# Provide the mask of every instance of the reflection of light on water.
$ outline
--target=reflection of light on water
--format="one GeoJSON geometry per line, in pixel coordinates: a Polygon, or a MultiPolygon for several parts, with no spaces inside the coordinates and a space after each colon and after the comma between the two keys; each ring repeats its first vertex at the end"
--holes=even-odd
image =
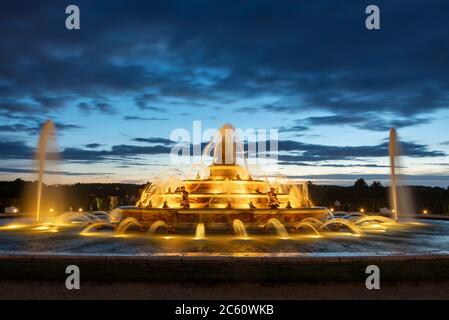
{"type": "Polygon", "coordinates": [[[128,234],[116,234],[112,237],[117,238],[129,238],[132,236],[128,234]]]}
{"type": "Polygon", "coordinates": [[[412,221],[413,222],[409,222],[406,224],[417,226],[425,226],[429,225],[427,223],[412,221]]]}
{"type": "Polygon", "coordinates": [[[44,225],[40,225],[42,226],[34,227],[33,230],[42,231],[46,231],[52,229],[50,226],[44,225]]]}
{"type": "Polygon", "coordinates": [[[328,232],[324,235],[326,236],[337,237],[361,237],[364,235],[358,234],[357,234],[349,232],[328,232]]]}
{"type": "Polygon", "coordinates": [[[26,225],[14,224],[10,224],[12,225],[8,225],[1,227],[0,226],[0,230],[11,230],[18,229],[26,227],[26,225]]]}
{"type": "Polygon", "coordinates": [[[304,237],[311,238],[317,238],[315,239],[319,238],[323,238],[323,236],[319,235],[307,235],[304,237]]]}

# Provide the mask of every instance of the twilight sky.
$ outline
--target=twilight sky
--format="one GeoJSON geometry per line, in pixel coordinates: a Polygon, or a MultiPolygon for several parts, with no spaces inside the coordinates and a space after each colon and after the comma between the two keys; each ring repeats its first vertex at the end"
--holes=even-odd
{"type": "Polygon", "coordinates": [[[387,183],[388,165],[388,129],[397,127],[405,156],[402,164],[411,184],[449,186],[449,2],[408,0],[370,1],[261,1],[180,1],[27,1],[7,0],[0,3],[0,180],[35,179],[33,156],[40,126],[47,119],[55,120],[62,161],[56,166],[50,166],[47,183],[100,182],[142,182],[183,169],[170,165],[168,153],[171,147],[170,132],[178,127],[192,131],[192,121],[201,119],[203,128],[217,128],[228,121],[238,128],[279,128],[280,173],[295,179],[310,179],[318,183],[352,184],[359,177],[387,183]],[[365,7],[370,4],[379,5],[381,13],[381,30],[371,32],[365,28],[365,7]],[[81,12],[81,30],[65,29],[65,7],[70,4],[79,5],[81,12]]]}

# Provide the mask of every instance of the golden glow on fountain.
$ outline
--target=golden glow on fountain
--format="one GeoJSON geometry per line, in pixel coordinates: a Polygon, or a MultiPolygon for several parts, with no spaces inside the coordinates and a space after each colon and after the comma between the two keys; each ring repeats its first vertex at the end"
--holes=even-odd
{"type": "MultiPolygon", "coordinates": [[[[195,179],[178,180],[177,184],[175,179],[166,183],[159,182],[148,184],[142,192],[141,197],[136,206],[142,208],[165,208],[180,209],[182,199],[179,192],[175,192],[183,185],[189,194],[190,208],[197,209],[209,208],[220,209],[268,209],[267,193],[271,187],[267,180],[257,179],[252,178],[244,160],[245,165],[241,165],[236,162],[238,153],[243,157],[241,143],[236,140],[234,129],[231,125],[227,124],[220,129],[221,141],[214,146],[213,155],[213,163],[207,167],[208,174],[202,177],[198,174],[195,179]]],[[[285,185],[277,184],[275,190],[280,204],[279,208],[306,208],[312,206],[306,184],[294,185],[285,185]]]]}

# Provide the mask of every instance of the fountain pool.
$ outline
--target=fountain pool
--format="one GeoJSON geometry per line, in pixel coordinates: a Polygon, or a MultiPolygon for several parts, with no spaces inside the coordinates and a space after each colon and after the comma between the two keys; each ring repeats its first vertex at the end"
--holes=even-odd
{"type": "MultiPolygon", "coordinates": [[[[152,183],[147,185],[135,206],[118,208],[110,212],[68,212],[46,216],[39,215],[26,218],[0,219],[0,255],[19,253],[34,255],[48,254],[65,255],[87,254],[99,257],[109,255],[132,256],[177,256],[181,255],[214,256],[247,256],[256,255],[304,257],[323,256],[334,257],[387,255],[393,256],[449,254],[449,221],[420,221],[400,216],[404,208],[396,198],[399,194],[393,189],[393,216],[389,217],[372,214],[348,214],[343,218],[335,218],[329,209],[314,206],[308,194],[307,184],[283,184],[278,181],[271,183],[267,180],[252,176],[246,166],[239,164],[234,152],[239,149],[236,141],[223,138],[214,147],[213,163],[206,168],[208,174],[191,179],[171,179],[167,182],[152,183]]],[[[397,142],[396,134],[393,130],[390,151],[393,185],[397,186],[396,168],[397,142]]],[[[39,143],[40,149],[46,151],[45,141],[53,129],[50,124],[44,127],[43,136],[39,143]]],[[[39,164],[39,178],[41,182],[45,160],[41,154],[39,164]]],[[[40,207],[42,193],[38,192],[37,207],[40,207]]],[[[225,125],[220,131],[234,129],[229,125],[225,125]]]]}

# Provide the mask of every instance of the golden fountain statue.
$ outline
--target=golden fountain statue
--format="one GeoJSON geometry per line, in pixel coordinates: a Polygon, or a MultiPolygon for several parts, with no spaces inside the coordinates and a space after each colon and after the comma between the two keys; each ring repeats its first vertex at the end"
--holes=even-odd
{"type": "Polygon", "coordinates": [[[140,198],[135,207],[120,207],[120,214],[121,218],[132,217],[142,223],[150,225],[156,221],[163,221],[173,227],[188,223],[224,224],[231,226],[235,218],[247,224],[261,224],[272,218],[276,218],[285,224],[294,223],[308,217],[312,217],[322,220],[328,219],[329,211],[325,208],[313,206],[308,194],[307,184],[296,184],[271,186],[267,179],[253,179],[247,167],[237,164],[237,145],[233,127],[226,123],[220,130],[221,141],[214,146],[213,162],[208,168],[208,175],[202,176],[198,173],[195,179],[190,179],[179,181],[179,185],[172,185],[160,183],[149,183],[143,191],[140,198]]]}

